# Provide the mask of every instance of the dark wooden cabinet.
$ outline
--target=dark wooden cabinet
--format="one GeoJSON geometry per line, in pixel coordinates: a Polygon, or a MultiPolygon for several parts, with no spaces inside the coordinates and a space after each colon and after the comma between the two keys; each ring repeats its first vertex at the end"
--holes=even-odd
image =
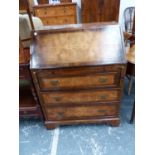
{"type": "MultiPolygon", "coordinates": [[[[38,0],[38,3],[41,4],[49,4],[49,0],[38,0]]],[[[61,3],[68,3],[72,2],[72,0],[60,0],[61,3]]]]}
{"type": "Polygon", "coordinates": [[[73,1],[71,0],[60,0],[61,3],[71,3],[73,1]]]}
{"type": "Polygon", "coordinates": [[[19,114],[20,118],[30,117],[43,118],[42,113],[38,98],[36,92],[33,81],[30,70],[29,62],[30,56],[29,48],[25,48],[25,49],[20,50],[19,56],[19,114]]]}
{"type": "Polygon", "coordinates": [[[95,23],[97,24],[85,24],[62,26],[56,27],[51,27],[43,30],[37,31],[37,36],[35,36],[34,41],[31,47],[32,54],[31,61],[31,70],[34,82],[45,117],[45,123],[47,128],[53,128],[59,125],[86,123],[107,123],[115,126],[119,125],[120,120],[119,117],[120,103],[126,68],[126,64],[122,34],[119,25],[113,24],[95,23]]]}
{"type": "Polygon", "coordinates": [[[49,0],[37,0],[38,4],[48,4],[49,2],[49,0]]]}
{"type": "Polygon", "coordinates": [[[82,23],[97,22],[118,22],[119,15],[120,1],[121,0],[81,0],[81,7],[82,13],[81,11],[82,19],[82,23]]]}
{"type": "Polygon", "coordinates": [[[28,12],[26,11],[27,9],[27,3],[28,1],[30,12],[34,13],[33,12],[33,8],[32,10],[33,4],[33,0],[19,0],[19,12],[20,14],[24,14],[28,12]]]}

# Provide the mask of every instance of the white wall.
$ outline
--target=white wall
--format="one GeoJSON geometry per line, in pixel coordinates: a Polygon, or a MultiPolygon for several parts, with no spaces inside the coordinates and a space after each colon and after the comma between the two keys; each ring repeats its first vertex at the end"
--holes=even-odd
{"type": "Polygon", "coordinates": [[[81,23],[81,0],[72,0],[72,2],[76,2],[78,6],[77,9],[77,22],[80,23],[81,23]]]}
{"type": "Polygon", "coordinates": [[[72,0],[72,2],[77,2],[78,5],[81,9],[81,0],[72,0]]]}

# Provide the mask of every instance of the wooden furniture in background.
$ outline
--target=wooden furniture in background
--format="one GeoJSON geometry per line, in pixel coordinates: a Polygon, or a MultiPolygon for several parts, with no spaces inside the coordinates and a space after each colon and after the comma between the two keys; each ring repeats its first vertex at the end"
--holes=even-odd
{"type": "Polygon", "coordinates": [[[125,31],[129,33],[133,33],[133,31],[135,28],[135,23],[134,23],[135,21],[134,17],[135,19],[135,7],[127,7],[124,11],[124,19],[125,31]]]}
{"type": "Polygon", "coordinates": [[[135,45],[134,45],[131,47],[130,48],[126,55],[127,55],[127,62],[128,60],[126,74],[129,79],[128,94],[129,96],[131,91],[133,81],[135,76],[135,45]]]}
{"type": "MultiPolygon", "coordinates": [[[[129,50],[127,52],[127,61],[128,61],[127,65],[127,69],[126,74],[129,80],[128,93],[129,96],[131,91],[131,90],[134,77],[135,77],[135,17],[134,8],[129,8],[130,11],[132,11],[134,12],[130,12],[129,17],[130,15],[130,23],[126,21],[126,23],[129,23],[127,24],[131,26],[125,27],[128,29],[124,29],[127,31],[125,32],[129,34],[129,37],[127,38],[129,45],[129,50]]],[[[125,11],[127,11],[126,9],[125,11]]]]}
{"type": "Polygon", "coordinates": [[[82,23],[97,22],[109,22],[113,21],[114,22],[118,22],[119,14],[120,0],[81,0],[81,11],[82,19],[82,23]]]}
{"type": "Polygon", "coordinates": [[[134,103],[131,116],[130,121],[130,123],[134,123],[133,122],[135,118],[135,100],[134,103]]]}
{"type": "Polygon", "coordinates": [[[31,75],[30,69],[29,67],[30,53],[29,48],[24,48],[23,49],[22,44],[20,40],[19,58],[19,93],[19,117],[22,118],[29,117],[33,117],[42,118],[42,113],[39,102],[35,89],[31,75]]]}
{"type": "Polygon", "coordinates": [[[38,4],[49,4],[49,0],[37,0],[38,4]]]}
{"type": "Polygon", "coordinates": [[[26,9],[27,11],[27,4],[26,3],[30,4],[29,5],[30,12],[33,13],[33,0],[19,0],[19,13],[23,14],[27,13],[26,9]]]}
{"type": "Polygon", "coordinates": [[[52,25],[69,24],[73,24],[77,23],[76,3],[59,3],[61,4],[56,4],[54,5],[50,4],[38,5],[33,7],[34,11],[34,15],[40,18],[42,21],[44,25],[52,25]]]}
{"type": "MultiPolygon", "coordinates": [[[[129,80],[128,93],[129,96],[131,91],[133,81],[135,77],[135,9],[134,7],[130,7],[125,10],[124,15],[126,15],[126,17],[127,17],[127,14],[129,14],[128,18],[126,18],[125,19],[125,26],[126,34],[127,32],[129,37],[127,39],[129,42],[129,46],[130,46],[129,50],[128,50],[126,55],[127,57],[127,67],[126,74],[129,80]]],[[[132,109],[131,120],[130,118],[130,123],[133,123],[135,116],[135,101],[134,99],[134,104],[132,109]]]]}
{"type": "Polygon", "coordinates": [[[71,3],[73,1],[71,0],[60,0],[61,3],[71,3]]]}
{"type": "Polygon", "coordinates": [[[124,11],[124,25],[125,30],[124,32],[125,44],[127,47],[128,42],[131,46],[136,42],[134,42],[135,32],[135,7],[127,7],[124,11]]]}
{"type": "MultiPolygon", "coordinates": [[[[35,28],[34,29],[34,25],[32,19],[31,8],[32,10],[30,3],[31,5],[32,1],[33,0],[19,0],[19,14],[20,12],[20,11],[24,11],[25,9],[25,13],[27,13],[30,21],[30,24],[31,26],[33,32],[35,28]],[[20,10],[23,9],[24,9],[24,10],[20,10]],[[29,2],[31,1],[31,3],[29,2]],[[23,6],[24,6],[24,7],[23,8],[23,6]]],[[[33,35],[33,34],[32,33],[32,35],[33,35]]]]}
{"type": "MultiPolygon", "coordinates": [[[[38,4],[49,4],[49,0],[38,0],[38,4]]],[[[72,2],[72,0],[60,0],[60,3],[68,3],[72,2]]]]}
{"type": "Polygon", "coordinates": [[[61,26],[53,27],[49,27],[43,30],[37,31],[37,35],[34,39],[31,48],[32,54],[30,66],[33,78],[45,118],[45,124],[48,129],[54,128],[59,125],[86,123],[106,123],[114,126],[118,126],[120,121],[119,115],[122,90],[126,68],[126,64],[122,35],[119,25],[107,23],[98,23],[94,24],[81,24],[61,26]]]}
{"type": "MultiPolygon", "coordinates": [[[[30,49],[29,47],[25,47],[24,48],[23,43],[27,41],[31,41],[31,38],[21,39],[21,37],[19,37],[19,116],[20,118],[27,117],[38,117],[42,118],[42,113],[39,102],[34,85],[29,66],[30,58],[30,49]]],[[[23,3],[24,7],[24,8],[21,7],[23,6],[19,6],[19,9],[23,8],[29,17],[31,29],[34,31],[34,26],[31,15],[30,9],[29,5],[30,6],[29,0],[21,0],[18,2],[22,2],[20,4],[22,5],[23,3]]],[[[19,31],[21,31],[20,29],[19,31]]],[[[32,35],[33,37],[33,34],[32,35]]]]}

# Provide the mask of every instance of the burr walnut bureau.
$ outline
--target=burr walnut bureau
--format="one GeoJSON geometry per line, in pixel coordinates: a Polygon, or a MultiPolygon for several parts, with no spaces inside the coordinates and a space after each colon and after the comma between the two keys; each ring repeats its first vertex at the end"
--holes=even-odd
{"type": "Polygon", "coordinates": [[[44,30],[37,30],[31,48],[31,66],[30,66],[32,75],[45,118],[45,124],[48,129],[54,128],[59,125],[63,125],[85,123],[106,123],[114,126],[118,126],[120,121],[119,115],[121,96],[126,68],[126,64],[122,34],[119,25],[110,23],[95,23],[91,24],[77,24],[55,27],[45,27],[44,30]]]}

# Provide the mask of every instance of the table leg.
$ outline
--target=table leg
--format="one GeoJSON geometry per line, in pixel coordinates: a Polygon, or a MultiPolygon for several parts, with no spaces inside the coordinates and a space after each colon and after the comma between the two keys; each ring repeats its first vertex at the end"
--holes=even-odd
{"type": "Polygon", "coordinates": [[[130,121],[130,123],[133,123],[135,116],[135,100],[134,103],[132,113],[130,121]]]}

